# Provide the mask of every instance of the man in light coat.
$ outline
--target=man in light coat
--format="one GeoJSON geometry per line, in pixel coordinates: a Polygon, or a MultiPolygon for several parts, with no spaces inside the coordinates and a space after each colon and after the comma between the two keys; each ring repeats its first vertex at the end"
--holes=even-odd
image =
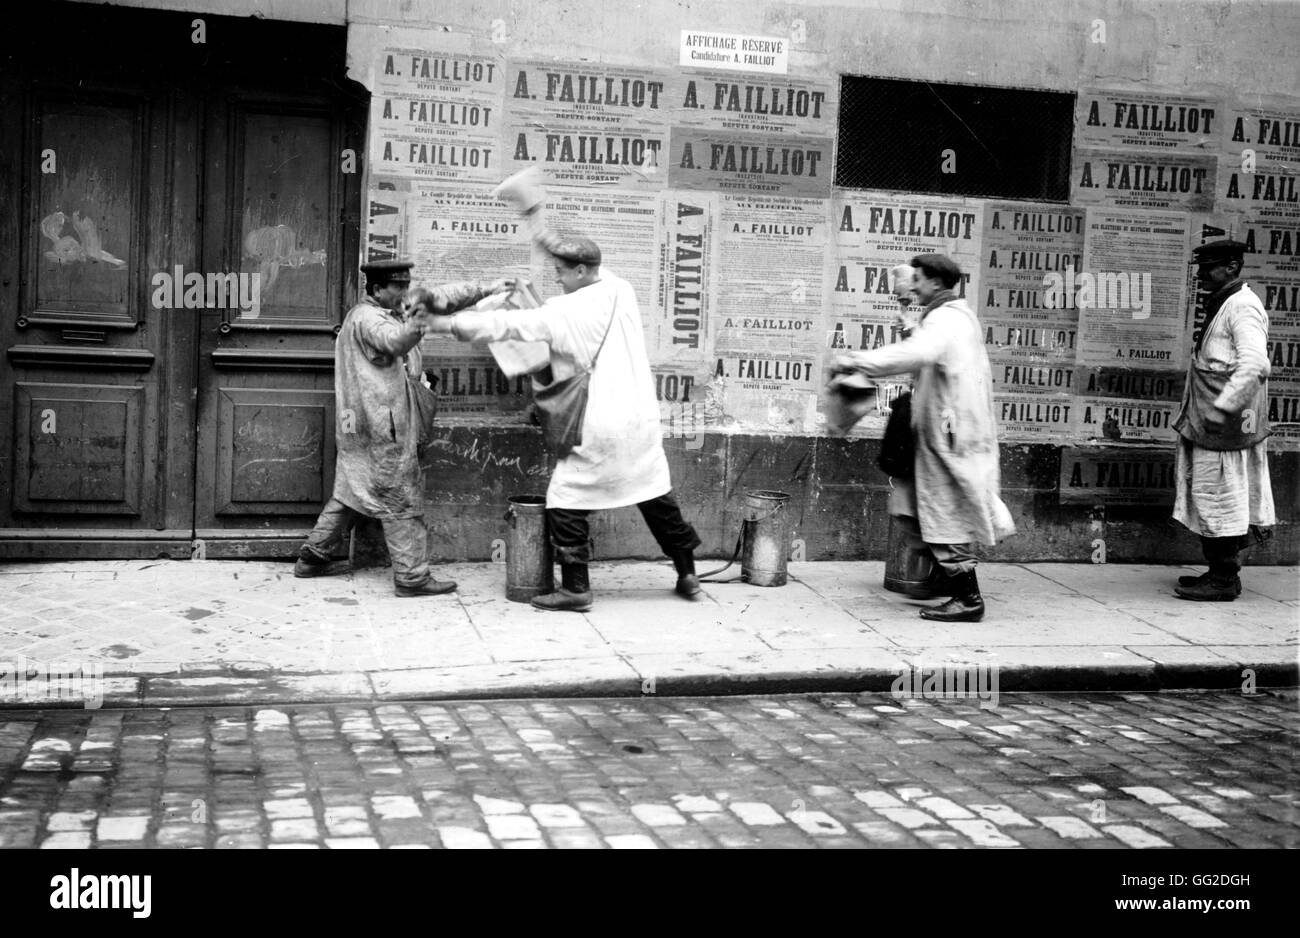
{"type": "Polygon", "coordinates": [[[1269,433],[1267,378],[1270,372],[1267,344],[1268,316],[1260,300],[1241,276],[1246,244],[1223,239],[1197,248],[1192,252],[1201,285],[1207,292],[1204,326],[1195,337],[1182,406],[1174,427],[1180,435],[1175,462],[1175,519],[1199,536],[1209,571],[1202,575],[1181,577],[1175,591],[1181,598],[1197,601],[1233,601],[1241,592],[1239,550],[1246,544],[1250,527],[1265,528],[1276,523],[1266,448],[1269,433]]]}
{"type": "Polygon", "coordinates": [[[962,278],[959,266],[945,255],[930,254],[913,257],[913,294],[922,310],[919,324],[905,340],[870,351],[841,354],[831,368],[836,372],[860,372],[871,378],[913,373],[912,426],[916,444],[915,475],[909,505],[891,504],[890,511],[907,530],[912,550],[928,550],[945,577],[936,585],[937,594],[952,596],[948,602],[921,610],[921,617],[941,621],[980,621],[986,611],[976,576],[975,542],[991,546],[1015,530],[1010,514],[1000,497],[999,459],[989,364],[978,319],[968,305],[952,291],[962,278]]]}
{"type": "Polygon", "coordinates": [[[572,376],[580,369],[592,369],[581,445],[559,460],[547,490],[547,525],[562,572],[562,588],[531,600],[536,608],[553,611],[588,611],[593,603],[587,570],[592,554],[588,522],[590,511],[636,505],[664,553],[673,560],[678,576],[675,592],[689,600],[701,593],[692,555],[701,540],[683,516],[672,493],[667,461],[662,446],[659,411],[636,298],[630,284],[601,267],[601,250],[591,239],[542,232],[537,240],[550,252],[563,295],[549,299],[540,308],[458,313],[449,317],[436,317],[431,331],[449,333],[461,340],[481,343],[505,340],[542,341],[550,345],[550,366],[556,382],[572,376]]]}
{"type": "Polygon", "coordinates": [[[509,287],[505,280],[484,288],[472,283],[453,283],[422,292],[422,305],[429,309],[408,317],[403,313],[412,263],[405,261],[378,261],[361,267],[367,279],[367,294],[344,318],[335,347],[336,439],[337,452],[334,489],[309,537],[300,549],[294,576],[311,577],[343,574],[351,569],[346,561],[331,562],[329,556],[358,516],[380,519],[393,566],[396,595],[406,597],[437,595],[456,590],[455,582],[434,580],[429,569],[427,532],[424,521],[423,471],[419,460],[419,429],[409,377],[419,381],[423,367],[418,346],[431,312],[451,312],[509,287]]]}

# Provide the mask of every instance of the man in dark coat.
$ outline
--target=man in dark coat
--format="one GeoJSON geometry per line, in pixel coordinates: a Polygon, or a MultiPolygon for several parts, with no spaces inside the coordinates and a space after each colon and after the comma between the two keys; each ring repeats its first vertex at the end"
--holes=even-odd
{"type": "Polygon", "coordinates": [[[432,312],[454,312],[508,286],[503,280],[485,289],[474,283],[447,284],[421,293],[420,309],[408,317],[404,313],[412,263],[404,261],[380,261],[361,267],[367,279],[367,296],[348,312],[337,339],[335,354],[337,460],[333,493],[299,554],[294,576],[309,577],[347,573],[351,567],[344,561],[330,562],[329,555],[358,516],[380,519],[393,566],[396,594],[405,597],[444,594],[456,590],[455,582],[434,580],[429,569],[427,532],[424,521],[423,473],[418,453],[420,442],[414,390],[409,379],[419,381],[423,370],[418,346],[432,312]]]}

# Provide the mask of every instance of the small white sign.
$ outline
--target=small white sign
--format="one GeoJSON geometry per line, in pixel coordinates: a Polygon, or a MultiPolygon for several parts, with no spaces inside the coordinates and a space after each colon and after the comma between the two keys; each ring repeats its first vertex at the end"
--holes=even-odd
{"type": "Polygon", "coordinates": [[[682,30],[679,62],[681,66],[786,74],[788,69],[789,40],[784,37],[769,37],[682,30]]]}

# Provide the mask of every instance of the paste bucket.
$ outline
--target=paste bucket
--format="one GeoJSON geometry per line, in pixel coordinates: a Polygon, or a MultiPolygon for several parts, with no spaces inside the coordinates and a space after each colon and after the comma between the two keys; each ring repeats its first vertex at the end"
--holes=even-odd
{"type": "Polygon", "coordinates": [[[506,596],[509,601],[528,602],[536,596],[554,592],[554,581],[552,548],[548,535],[545,511],[545,497],[541,495],[518,495],[509,498],[509,506],[505,516],[510,525],[506,559],[507,573],[506,596]]]}
{"type": "Polygon", "coordinates": [[[746,493],[744,497],[743,543],[741,556],[742,566],[741,581],[760,586],[783,586],[787,581],[787,562],[790,549],[788,504],[790,496],[784,492],[761,490],[746,493]]]}
{"type": "Polygon", "coordinates": [[[910,550],[903,528],[891,516],[887,545],[887,554],[884,575],[884,589],[907,594],[909,587],[919,587],[929,578],[933,565],[933,560],[928,551],[918,553],[910,550]]]}

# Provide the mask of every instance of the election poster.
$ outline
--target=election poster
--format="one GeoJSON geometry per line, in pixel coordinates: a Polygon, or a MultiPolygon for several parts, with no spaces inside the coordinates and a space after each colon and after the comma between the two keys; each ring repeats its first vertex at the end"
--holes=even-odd
{"type": "Polygon", "coordinates": [[[366,244],[364,255],[366,261],[395,260],[400,258],[406,250],[406,211],[411,188],[407,180],[372,177],[366,201],[367,211],[366,244]]]}
{"type": "Polygon", "coordinates": [[[1075,274],[1083,269],[1084,210],[1019,202],[988,202],[984,208],[981,244],[979,310],[991,371],[995,408],[999,416],[999,439],[1007,441],[1065,441],[1073,428],[1070,410],[1077,372],[1074,342],[1079,315],[1076,303],[1075,274]],[[1060,335],[1062,341],[1035,341],[1035,337],[1060,335]]]}
{"type": "Polygon", "coordinates": [[[1062,449],[1060,461],[1059,500],[1061,504],[1121,506],[1156,506],[1173,504],[1175,491],[1174,455],[1171,449],[1148,449],[1092,446],[1067,446],[1062,449]]]}
{"type": "Polygon", "coordinates": [[[1243,173],[1279,171],[1294,174],[1300,166],[1300,109],[1294,99],[1265,98],[1253,104],[1236,102],[1231,106],[1221,127],[1223,165],[1235,167],[1243,173]]]}
{"type": "Polygon", "coordinates": [[[717,281],[716,330],[713,341],[715,377],[727,383],[721,405],[728,416],[744,415],[741,422],[750,429],[779,431],[804,430],[810,414],[815,412],[819,385],[818,354],[825,341],[823,263],[828,242],[828,201],[776,197],[723,195],[718,238],[721,249],[717,281]]]}
{"type": "Polygon", "coordinates": [[[643,310],[650,361],[653,366],[690,366],[681,374],[692,375],[709,360],[716,326],[717,278],[720,246],[719,225],[719,197],[716,193],[667,191],[660,196],[658,212],[662,220],[657,243],[657,273],[653,301],[643,310]]]}
{"type": "Polygon", "coordinates": [[[778,195],[806,198],[824,198],[830,195],[833,178],[833,137],[808,137],[785,134],[755,134],[694,127],[675,127],[672,134],[668,170],[668,184],[675,189],[778,195]]]}
{"type": "Polygon", "coordinates": [[[1102,367],[1185,370],[1189,351],[1186,301],[1190,219],[1184,213],[1089,209],[1085,231],[1083,272],[1076,276],[1080,323],[1079,364],[1102,367]]]}
{"type": "Polygon", "coordinates": [[[1071,203],[1075,206],[1192,212],[1210,211],[1214,204],[1218,155],[1210,153],[1161,152],[1149,149],[1130,150],[1096,148],[1076,146],[1072,163],[1071,203]]]}
{"type": "Polygon", "coordinates": [[[546,185],[644,191],[662,190],[665,186],[664,159],[667,152],[669,100],[664,92],[668,73],[661,70],[604,64],[511,62],[507,69],[506,125],[504,137],[507,174],[534,166],[541,170],[546,185]]]}
{"type": "Polygon", "coordinates": [[[1079,92],[1076,103],[1075,140],[1077,146],[1137,152],[1145,150],[1156,153],[1199,150],[1217,152],[1220,133],[1227,122],[1223,101],[1219,98],[1148,91],[1108,89],[1084,89],[1079,92]]]}
{"type": "Polygon", "coordinates": [[[669,79],[667,100],[671,103],[671,121],[674,128],[690,127],[725,132],[795,135],[818,138],[834,138],[837,132],[838,92],[836,83],[803,78],[758,76],[696,70],[681,70],[669,79]]]}
{"type": "Polygon", "coordinates": [[[505,173],[500,147],[505,72],[503,61],[494,57],[390,46],[382,51],[371,102],[371,167],[374,172],[387,175],[451,182],[497,182],[505,173]]]}

